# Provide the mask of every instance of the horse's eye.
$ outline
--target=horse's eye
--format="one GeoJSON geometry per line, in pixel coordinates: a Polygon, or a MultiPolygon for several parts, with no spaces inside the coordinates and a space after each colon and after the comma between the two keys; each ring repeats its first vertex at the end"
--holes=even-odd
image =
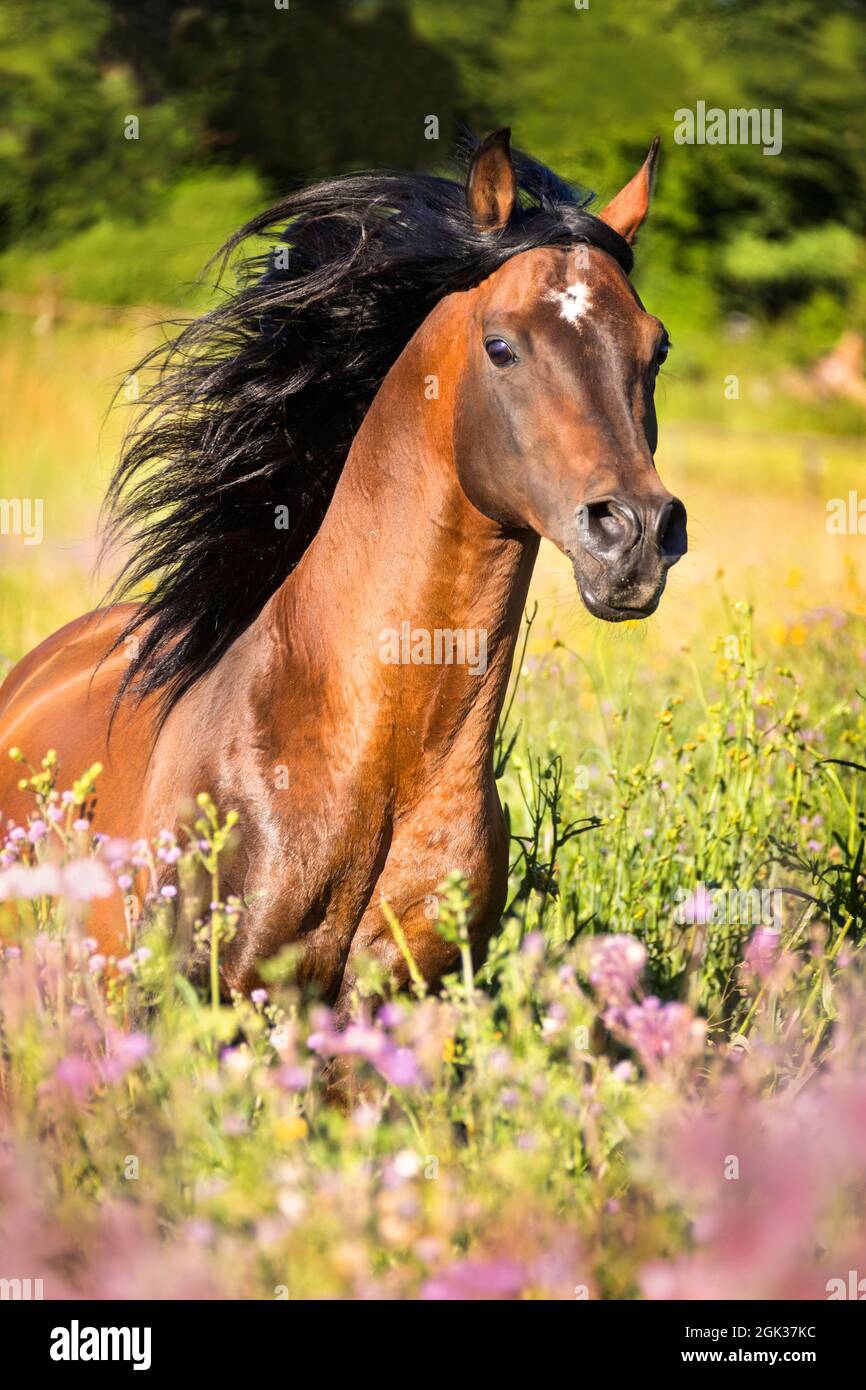
{"type": "Polygon", "coordinates": [[[516,355],[510,347],[503,339],[494,337],[486,340],[485,347],[491,362],[498,367],[504,367],[516,360],[516,355]]]}
{"type": "Polygon", "coordinates": [[[655,362],[656,370],[660,369],[667,359],[672,344],[669,338],[665,338],[660,344],[656,352],[655,362]]]}

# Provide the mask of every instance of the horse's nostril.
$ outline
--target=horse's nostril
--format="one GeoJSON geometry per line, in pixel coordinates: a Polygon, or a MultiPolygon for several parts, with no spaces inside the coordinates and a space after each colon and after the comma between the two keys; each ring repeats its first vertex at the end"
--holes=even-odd
{"type": "Polygon", "coordinates": [[[639,540],[641,533],[640,519],[630,505],[610,496],[583,505],[577,509],[578,527],[584,545],[592,552],[610,558],[620,557],[639,540]]]}
{"type": "Polygon", "coordinates": [[[658,545],[664,558],[669,564],[673,564],[687,552],[687,515],[684,505],[675,497],[665,502],[657,514],[655,532],[658,545]]]}

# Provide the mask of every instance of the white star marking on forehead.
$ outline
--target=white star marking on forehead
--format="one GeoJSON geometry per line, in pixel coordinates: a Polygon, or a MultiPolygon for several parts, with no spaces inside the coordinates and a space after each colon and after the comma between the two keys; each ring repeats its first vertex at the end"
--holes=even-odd
{"type": "Polygon", "coordinates": [[[591,308],[592,302],[587,283],[582,280],[578,280],[566,287],[564,291],[552,291],[547,295],[548,299],[559,304],[561,317],[574,327],[579,329],[581,320],[585,317],[591,308]]]}

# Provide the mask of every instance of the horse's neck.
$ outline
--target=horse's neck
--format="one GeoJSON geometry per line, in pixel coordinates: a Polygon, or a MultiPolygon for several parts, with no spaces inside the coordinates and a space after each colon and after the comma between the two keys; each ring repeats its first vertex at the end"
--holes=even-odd
{"type": "Polygon", "coordinates": [[[294,663],[308,670],[328,712],[355,730],[357,743],[392,761],[405,794],[446,765],[451,773],[461,761],[478,776],[489,763],[497,721],[506,689],[537,544],[535,537],[507,537],[470,504],[458,484],[452,454],[453,391],[460,368],[461,335],[446,333],[447,314],[438,311],[406,349],[381,388],[352,447],[325,521],[303,560],[277,596],[272,612],[294,663]]]}

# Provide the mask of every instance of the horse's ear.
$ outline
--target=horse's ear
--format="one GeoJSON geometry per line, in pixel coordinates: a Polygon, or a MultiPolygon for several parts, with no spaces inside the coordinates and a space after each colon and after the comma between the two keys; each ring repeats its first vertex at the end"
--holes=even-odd
{"type": "Polygon", "coordinates": [[[469,210],[475,224],[483,230],[497,230],[505,226],[514,211],[517,195],[517,181],[510,153],[510,127],[505,127],[487,136],[476,149],[471,161],[467,179],[466,194],[469,210]]]}
{"type": "Polygon", "coordinates": [[[627,241],[632,244],[648,212],[654,184],[660,141],[658,135],[653,141],[643,165],[628,183],[598,215],[627,241]]]}

